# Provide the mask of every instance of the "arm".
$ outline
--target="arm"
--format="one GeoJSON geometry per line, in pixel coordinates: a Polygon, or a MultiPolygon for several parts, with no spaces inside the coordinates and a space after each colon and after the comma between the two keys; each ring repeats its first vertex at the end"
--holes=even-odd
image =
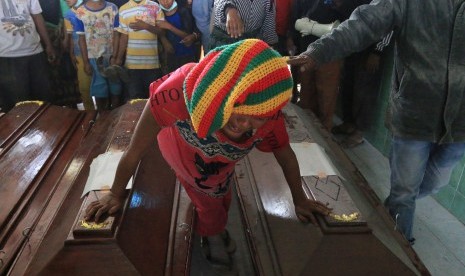
{"type": "Polygon", "coordinates": [[[158,22],[157,20],[157,26],[158,26],[163,29],[173,32],[176,35],[182,38],[184,38],[189,35],[189,33],[177,28],[168,22],[163,20],[159,20],[158,22]]]}
{"type": "Polygon", "coordinates": [[[164,23],[164,20],[157,21],[157,26],[154,26],[147,23],[142,20],[138,19],[135,20],[137,21],[129,23],[129,27],[135,31],[146,30],[152,33],[157,35],[161,35],[163,34],[163,30],[162,29],[158,24],[158,23],[163,21],[164,23]]]}
{"type": "Polygon", "coordinates": [[[64,35],[67,37],[68,37],[68,43],[66,47],[67,47],[69,54],[70,58],[75,69],[77,69],[77,60],[74,51],[74,41],[72,37],[72,36],[73,35],[68,33],[64,35]]]}
{"type": "Polygon", "coordinates": [[[94,220],[98,221],[102,214],[106,213],[113,214],[121,208],[124,201],[125,188],[132,175],[134,174],[140,161],[148,150],[148,148],[155,145],[160,128],[153,117],[150,108],[150,101],[148,101],[137,124],[135,129],[134,134],[128,147],[121,159],[116,170],[115,179],[109,194],[108,194],[99,200],[91,203],[86,210],[85,220],[91,219],[94,215],[94,220]]]}
{"type": "Polygon", "coordinates": [[[166,35],[163,35],[159,37],[161,43],[165,53],[171,54],[175,52],[174,46],[172,45],[171,44],[167,38],[166,35]]]}
{"type": "Polygon", "coordinates": [[[118,50],[119,51],[115,52],[116,56],[115,60],[115,64],[120,65],[122,65],[123,61],[123,58],[126,52],[128,41],[128,35],[123,33],[120,33],[119,41],[119,45],[118,50]]]}
{"type": "Polygon", "coordinates": [[[79,34],[79,40],[78,42],[81,53],[82,58],[83,60],[84,70],[90,77],[92,74],[92,68],[89,62],[88,55],[87,46],[84,34],[79,34]]]}
{"type": "Polygon", "coordinates": [[[31,16],[33,20],[40,38],[41,39],[45,46],[45,50],[48,57],[49,61],[54,61],[56,57],[55,55],[55,51],[52,44],[50,40],[46,29],[45,22],[41,14],[40,13],[38,14],[31,14],[31,16]]]}
{"type": "MultiPolygon", "coordinates": [[[[112,56],[110,60],[110,64],[113,65],[114,65],[116,60],[116,56],[119,52],[120,40],[120,34],[118,31],[114,30],[113,33],[113,39],[112,41],[113,45],[112,56]]],[[[118,65],[120,65],[119,63],[118,65]]]]}
{"type": "Polygon", "coordinates": [[[200,32],[196,26],[195,21],[190,10],[183,8],[178,10],[180,12],[183,29],[182,30],[189,34],[183,38],[180,42],[181,43],[187,47],[189,47],[197,41],[199,40],[200,36],[199,34],[200,32]]]}
{"type": "Polygon", "coordinates": [[[307,198],[302,186],[300,172],[298,162],[295,154],[289,144],[284,147],[273,151],[275,157],[282,169],[285,177],[290,189],[295,207],[295,211],[297,216],[301,221],[306,222],[310,221],[316,225],[317,222],[312,213],[315,212],[319,213],[323,215],[328,215],[332,210],[319,201],[315,201],[307,198]]]}
{"type": "Polygon", "coordinates": [[[352,53],[360,51],[366,48],[371,44],[379,40],[383,36],[392,30],[402,25],[402,14],[406,0],[375,0],[369,5],[364,5],[357,8],[348,20],[345,21],[332,31],[332,33],[321,38],[309,45],[307,51],[303,53],[295,59],[289,60],[288,64],[300,66],[303,71],[312,69],[315,65],[309,63],[323,64],[333,60],[340,59],[352,53]]]}

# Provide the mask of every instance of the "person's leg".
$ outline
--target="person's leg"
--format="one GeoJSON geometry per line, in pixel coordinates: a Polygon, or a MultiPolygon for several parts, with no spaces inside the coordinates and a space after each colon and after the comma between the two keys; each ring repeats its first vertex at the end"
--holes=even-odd
{"type": "Polygon", "coordinates": [[[231,190],[229,189],[223,197],[212,197],[201,192],[195,189],[189,184],[183,181],[178,177],[195,207],[196,212],[195,231],[200,237],[200,242],[203,255],[211,265],[215,268],[223,270],[230,270],[232,264],[230,254],[234,252],[235,248],[235,243],[229,236],[229,234],[225,228],[228,220],[228,213],[231,201],[231,190]]]}
{"type": "Polygon", "coordinates": [[[420,186],[419,194],[417,198],[421,198],[438,192],[440,188],[448,184],[449,183],[451,174],[453,169],[463,156],[465,151],[465,143],[451,143],[447,144],[435,144],[432,149],[426,168],[425,175],[420,186]]]}
{"type": "Polygon", "coordinates": [[[144,98],[142,95],[143,93],[143,86],[141,78],[141,72],[145,70],[133,69],[128,69],[129,81],[127,84],[128,92],[129,96],[129,100],[144,98]]]}
{"type": "Polygon", "coordinates": [[[89,59],[90,64],[92,67],[93,73],[92,71],[92,76],[90,88],[91,96],[95,97],[97,109],[99,111],[108,110],[110,106],[109,107],[110,90],[107,79],[102,76],[99,71],[97,64],[96,59],[89,59]]]}
{"type": "Polygon", "coordinates": [[[341,61],[334,61],[329,63],[321,65],[321,67],[317,69],[315,73],[316,75],[315,79],[316,91],[318,103],[318,111],[317,115],[320,120],[325,128],[329,131],[331,130],[333,123],[333,118],[336,106],[338,92],[339,90],[339,83],[341,70],[341,61]]]}
{"type": "Polygon", "coordinates": [[[315,72],[304,72],[298,71],[301,88],[300,86],[300,100],[297,105],[305,109],[309,109],[317,116],[319,116],[318,113],[319,108],[317,98],[315,84],[315,72]]]}
{"type": "Polygon", "coordinates": [[[24,101],[29,99],[29,90],[28,88],[29,80],[28,69],[27,71],[29,57],[20,57],[10,58],[0,57],[0,98],[2,112],[8,112],[17,102],[24,101]]]}
{"type": "Polygon", "coordinates": [[[353,114],[353,106],[355,79],[356,66],[358,59],[355,53],[345,59],[343,65],[341,69],[340,90],[340,98],[342,114],[342,118],[343,123],[339,125],[332,128],[332,134],[353,134],[356,130],[355,120],[353,114]]]}
{"type": "Polygon", "coordinates": [[[156,80],[162,77],[162,72],[160,68],[156,69],[144,70],[142,78],[143,89],[143,93],[144,99],[149,97],[149,88],[151,83],[156,80]]]}
{"type": "Polygon", "coordinates": [[[215,198],[202,193],[196,190],[190,185],[181,181],[196,210],[196,233],[202,236],[213,236],[222,233],[225,229],[228,218],[228,213],[231,201],[231,189],[222,197],[215,198]]]}
{"type": "Polygon", "coordinates": [[[122,105],[121,100],[122,89],[122,85],[121,82],[111,81],[108,80],[108,84],[110,92],[110,109],[114,109],[122,105]]]}
{"type": "Polygon", "coordinates": [[[31,92],[32,99],[42,100],[50,103],[54,103],[54,98],[55,96],[52,90],[50,81],[51,75],[51,71],[50,66],[48,63],[47,58],[44,52],[34,55],[30,57],[29,65],[28,69],[30,78],[29,88],[31,92]]]}
{"type": "Polygon", "coordinates": [[[95,110],[95,108],[93,100],[90,94],[91,76],[87,75],[87,74],[84,70],[84,65],[83,60],[81,56],[76,56],[77,66],[77,74],[79,89],[81,95],[81,99],[83,103],[85,110],[95,110]]]}
{"type": "Polygon", "coordinates": [[[405,139],[393,136],[392,141],[390,158],[391,176],[391,186],[390,193],[385,201],[385,205],[396,224],[396,228],[405,236],[407,240],[412,240],[412,229],[416,204],[415,201],[419,193],[420,187],[424,177],[432,146],[431,142],[420,141],[405,139]]]}

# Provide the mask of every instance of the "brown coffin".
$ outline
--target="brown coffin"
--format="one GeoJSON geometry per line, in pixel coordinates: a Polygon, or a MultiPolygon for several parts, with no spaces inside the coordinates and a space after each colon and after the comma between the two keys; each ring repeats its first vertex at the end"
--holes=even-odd
{"type": "Polygon", "coordinates": [[[302,185],[308,197],[329,204],[335,216],[317,216],[318,225],[303,224],[296,217],[290,192],[281,169],[271,153],[265,153],[255,150],[237,165],[236,170],[237,192],[241,207],[251,254],[258,275],[390,275],[430,275],[408,243],[398,232],[394,231],[394,224],[378,199],[339,147],[331,140],[331,136],[312,118],[302,112],[299,116],[294,107],[288,106],[284,111],[291,142],[302,142],[317,143],[323,147],[342,177],[336,176],[315,175],[302,177],[302,185]]]}
{"type": "Polygon", "coordinates": [[[97,120],[93,112],[82,112],[49,105],[37,106],[27,105],[16,107],[0,119],[0,126],[6,126],[10,130],[0,131],[3,150],[0,154],[1,166],[6,170],[17,175],[0,184],[2,199],[1,263],[0,274],[19,275],[87,275],[95,273],[106,275],[187,275],[189,270],[191,231],[193,211],[190,201],[155,147],[146,156],[140,164],[124,210],[115,217],[107,218],[114,221],[111,227],[102,235],[102,231],[90,231],[83,234],[79,226],[80,211],[90,200],[80,198],[89,173],[89,167],[93,159],[103,152],[124,150],[129,142],[145,102],[126,105],[112,112],[99,114],[97,120]],[[40,144],[28,143],[32,132],[47,136],[40,144]],[[34,172],[20,175],[23,171],[34,172]]]}

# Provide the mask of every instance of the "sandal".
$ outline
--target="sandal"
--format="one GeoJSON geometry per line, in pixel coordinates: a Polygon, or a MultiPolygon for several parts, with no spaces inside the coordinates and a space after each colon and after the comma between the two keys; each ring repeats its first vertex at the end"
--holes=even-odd
{"type": "Polygon", "coordinates": [[[352,148],[359,145],[363,143],[364,141],[362,134],[360,131],[355,131],[354,133],[346,137],[341,143],[341,145],[342,147],[347,149],[352,148]]]}
{"type": "Polygon", "coordinates": [[[229,254],[233,254],[236,250],[236,245],[235,241],[231,238],[229,233],[225,228],[224,232],[223,232],[220,234],[224,244],[226,252],[229,254]]]}
{"type": "Polygon", "coordinates": [[[348,135],[352,134],[357,131],[356,127],[351,123],[347,123],[345,122],[341,124],[332,128],[331,132],[336,135],[343,134],[348,135]]]}
{"type": "Polygon", "coordinates": [[[213,256],[211,251],[210,242],[208,241],[208,237],[201,237],[200,242],[202,255],[204,255],[204,256],[212,268],[216,270],[224,272],[227,271],[231,271],[232,269],[232,261],[231,257],[228,253],[227,255],[227,259],[221,258],[217,258],[213,256]]]}

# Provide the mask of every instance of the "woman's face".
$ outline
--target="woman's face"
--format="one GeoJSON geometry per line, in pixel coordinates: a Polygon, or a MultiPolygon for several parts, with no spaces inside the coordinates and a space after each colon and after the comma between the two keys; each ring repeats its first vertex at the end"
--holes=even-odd
{"type": "Polygon", "coordinates": [[[163,7],[167,9],[171,7],[174,1],[175,0],[159,0],[159,2],[163,7]]]}
{"type": "Polygon", "coordinates": [[[221,129],[222,133],[226,135],[230,139],[234,141],[242,140],[240,139],[243,138],[243,135],[251,130],[260,128],[265,124],[268,118],[264,118],[247,115],[235,114],[233,113],[228,121],[225,126],[221,129]]]}

